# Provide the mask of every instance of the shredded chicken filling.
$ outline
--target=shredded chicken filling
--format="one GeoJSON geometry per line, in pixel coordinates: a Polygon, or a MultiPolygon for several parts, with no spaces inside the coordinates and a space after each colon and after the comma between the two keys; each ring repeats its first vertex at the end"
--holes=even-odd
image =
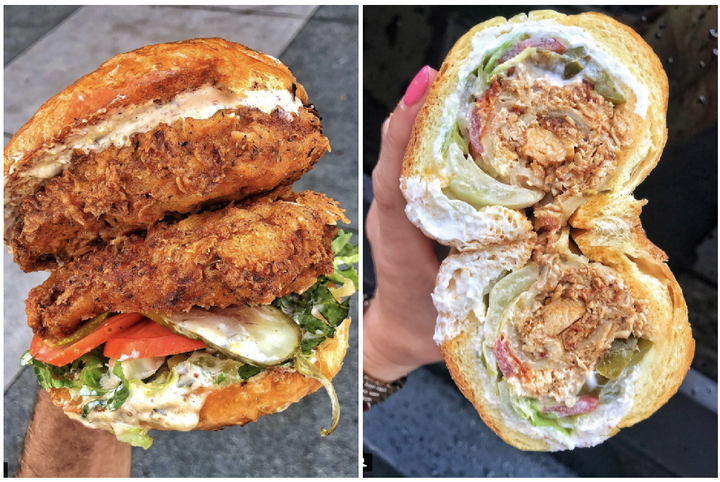
{"type": "Polygon", "coordinates": [[[498,365],[506,378],[512,378],[523,394],[547,401],[572,403],[580,392],[588,376],[605,356],[614,340],[641,337],[646,318],[644,304],[635,299],[622,280],[613,270],[599,263],[591,263],[569,251],[565,229],[563,236],[542,234],[532,257],[540,268],[540,276],[527,295],[512,307],[495,349],[498,365]]]}
{"type": "Polygon", "coordinates": [[[581,197],[587,189],[600,189],[616,171],[619,154],[632,140],[631,110],[627,108],[618,108],[609,100],[599,94],[587,80],[556,85],[545,78],[537,76],[538,68],[522,63],[510,70],[507,76],[495,76],[487,90],[471,111],[468,126],[470,141],[470,151],[477,164],[494,177],[508,184],[542,190],[554,198],[535,208],[536,226],[557,230],[578,205],[571,198],[581,197]]]}

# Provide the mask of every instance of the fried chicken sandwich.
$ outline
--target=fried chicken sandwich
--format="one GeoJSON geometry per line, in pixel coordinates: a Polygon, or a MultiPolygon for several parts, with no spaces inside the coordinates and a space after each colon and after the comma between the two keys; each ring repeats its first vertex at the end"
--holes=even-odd
{"type": "Polygon", "coordinates": [[[551,11],[536,11],[507,20],[499,17],[478,25],[460,39],[448,55],[417,118],[404,162],[401,186],[407,199],[407,216],[429,236],[455,249],[441,265],[433,298],[438,314],[436,337],[455,382],[491,428],[507,442],[523,450],[559,450],[596,445],[624,428],[649,417],[677,391],[690,365],[695,348],[680,287],[667,266],[665,254],[647,239],[639,218],[643,201],[634,200],[633,190],[657,164],[666,139],[667,78],[655,53],[632,29],[595,12],[568,17],[551,11]]]}
{"type": "Polygon", "coordinates": [[[116,56],[45,103],[9,142],[4,151],[6,244],[23,271],[52,270],[48,279],[30,292],[26,305],[28,323],[36,335],[22,363],[33,366],[41,387],[50,391],[54,403],[85,425],[112,431],[120,439],[147,449],[152,442],[147,430],[214,430],[257,420],[260,416],[278,412],[324,385],[332,401],[333,421],[325,436],[338,426],[339,405],[330,379],[339,371],[347,348],[349,297],[356,290],[358,253],[335,223],[348,221],[338,203],[314,191],[296,193],[289,187],[329,149],[319,117],[302,87],[280,60],[218,38],[154,45],[116,56]]]}

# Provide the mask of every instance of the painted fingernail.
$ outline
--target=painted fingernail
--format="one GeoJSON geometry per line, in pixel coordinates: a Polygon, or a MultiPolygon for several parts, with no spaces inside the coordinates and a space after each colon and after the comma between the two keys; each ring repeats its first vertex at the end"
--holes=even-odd
{"type": "Polygon", "coordinates": [[[410,84],[403,98],[404,103],[408,106],[411,106],[418,102],[422,97],[427,89],[429,82],[429,66],[426,65],[418,72],[410,84]]]}

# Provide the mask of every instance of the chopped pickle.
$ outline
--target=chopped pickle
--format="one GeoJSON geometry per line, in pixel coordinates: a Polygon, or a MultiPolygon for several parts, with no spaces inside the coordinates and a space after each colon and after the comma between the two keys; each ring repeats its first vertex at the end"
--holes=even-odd
{"type": "Polygon", "coordinates": [[[568,49],[562,54],[565,57],[569,60],[576,60],[585,58],[587,55],[585,48],[583,46],[579,46],[574,48],[568,49]]]}
{"type": "Polygon", "coordinates": [[[596,367],[596,371],[601,375],[611,380],[616,380],[630,363],[638,352],[639,354],[638,339],[631,336],[628,340],[618,339],[614,340],[609,350],[605,356],[596,367]]]}
{"type": "Polygon", "coordinates": [[[637,355],[633,359],[631,363],[633,366],[640,362],[644,357],[653,345],[654,344],[651,340],[640,338],[638,341],[638,345],[639,351],[637,355]]]}
{"type": "Polygon", "coordinates": [[[555,52],[550,50],[546,50],[541,48],[537,48],[536,55],[532,58],[532,62],[533,62],[541,68],[547,70],[554,70],[557,65],[565,63],[564,56],[555,52]]]}
{"type": "Polygon", "coordinates": [[[591,80],[593,82],[595,90],[604,97],[615,104],[626,103],[626,98],[620,91],[611,77],[605,70],[599,70],[591,80]]]}
{"type": "MultiPolygon", "coordinates": [[[[295,321],[277,308],[267,305],[250,307],[246,306],[235,306],[222,309],[216,308],[209,309],[193,308],[188,313],[174,313],[168,316],[160,315],[164,325],[176,333],[192,339],[201,339],[209,346],[214,348],[228,356],[254,366],[263,367],[275,366],[292,358],[299,349],[302,338],[302,331],[295,321]]],[[[149,316],[153,320],[159,317],[156,313],[149,316]]]]}
{"type": "Polygon", "coordinates": [[[51,347],[57,347],[73,343],[85,337],[93,331],[108,318],[110,312],[104,312],[92,318],[82,326],[73,334],[65,338],[55,341],[47,340],[43,340],[45,344],[51,347]]]}
{"type": "Polygon", "coordinates": [[[567,80],[573,77],[583,70],[585,66],[585,61],[582,59],[577,59],[569,62],[565,64],[565,67],[563,77],[566,81],[567,80]]]}

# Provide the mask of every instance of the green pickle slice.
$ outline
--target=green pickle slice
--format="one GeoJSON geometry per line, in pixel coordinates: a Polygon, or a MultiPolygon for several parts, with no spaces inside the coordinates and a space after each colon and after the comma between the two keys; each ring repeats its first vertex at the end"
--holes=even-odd
{"type": "Polygon", "coordinates": [[[594,84],[595,90],[604,97],[615,104],[625,103],[626,99],[615,83],[607,72],[601,69],[591,80],[594,84]]]}
{"type": "Polygon", "coordinates": [[[596,371],[602,376],[611,380],[616,380],[633,360],[634,357],[641,352],[640,346],[644,346],[646,351],[649,346],[646,342],[639,344],[637,338],[631,337],[627,340],[621,339],[614,340],[608,352],[596,367],[596,371]]]}
{"type": "Polygon", "coordinates": [[[78,341],[88,335],[107,319],[110,313],[108,311],[95,316],[91,319],[74,333],[67,337],[56,341],[44,340],[44,343],[51,347],[57,347],[67,345],[78,341]]]}

